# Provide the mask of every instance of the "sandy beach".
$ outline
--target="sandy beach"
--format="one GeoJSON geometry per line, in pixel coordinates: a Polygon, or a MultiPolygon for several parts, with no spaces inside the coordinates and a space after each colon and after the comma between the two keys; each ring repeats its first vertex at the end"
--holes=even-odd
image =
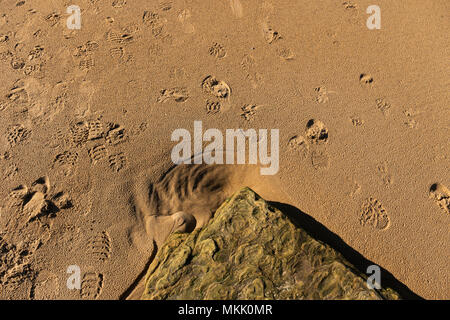
{"type": "Polygon", "coordinates": [[[140,299],[143,276],[161,244],[175,231],[190,232],[207,224],[220,204],[240,188],[248,186],[267,200],[296,208],[328,229],[351,248],[390,273],[400,283],[423,299],[449,299],[450,285],[450,187],[449,2],[444,0],[354,1],[232,0],[209,1],[191,0],[124,0],[34,1],[0,0],[0,231],[0,299],[140,299]],[[246,141],[244,153],[233,149],[231,131],[246,133],[255,131],[255,141],[246,141]],[[381,9],[381,28],[368,29],[366,8],[375,4],[381,9]],[[81,290],[70,290],[67,285],[69,265],[81,271],[81,290]],[[80,28],[69,28],[77,11],[66,11],[71,4],[80,7],[80,28]],[[223,139],[211,154],[211,141],[220,135],[223,139]],[[183,159],[193,158],[190,164],[179,164],[183,159]],[[252,146],[259,148],[252,159],[252,146]]]}

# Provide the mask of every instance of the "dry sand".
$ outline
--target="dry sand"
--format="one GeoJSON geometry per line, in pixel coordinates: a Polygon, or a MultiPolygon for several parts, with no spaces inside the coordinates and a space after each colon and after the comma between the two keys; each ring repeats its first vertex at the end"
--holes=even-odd
{"type": "Polygon", "coordinates": [[[5,299],[122,299],[131,292],[159,244],[174,230],[191,230],[193,215],[199,227],[208,220],[219,201],[245,184],[267,199],[295,206],[341,237],[349,246],[386,269],[418,295],[428,299],[449,299],[450,285],[448,266],[450,256],[449,169],[449,20],[450,4],[446,0],[422,1],[416,0],[376,1],[381,8],[381,30],[368,30],[366,8],[375,1],[273,1],[241,0],[198,1],[77,0],[82,10],[82,29],[70,31],[66,25],[68,1],[0,1],[0,298],[5,299]],[[194,120],[201,120],[205,128],[280,129],[280,169],[277,175],[261,177],[257,168],[241,166],[205,167],[179,167],[164,175],[171,168],[172,132],[179,127],[192,131],[194,120]],[[79,265],[83,278],[81,291],[66,289],[68,265],[79,265]],[[224,100],[219,92],[206,92],[201,82],[210,75],[232,90],[224,100]],[[187,215],[169,216],[182,209],[187,215]]]}

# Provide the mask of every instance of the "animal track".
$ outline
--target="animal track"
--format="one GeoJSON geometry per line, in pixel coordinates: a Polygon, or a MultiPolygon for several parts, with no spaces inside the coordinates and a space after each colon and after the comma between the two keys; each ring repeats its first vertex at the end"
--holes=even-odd
{"type": "Polygon", "coordinates": [[[99,273],[89,272],[84,274],[81,285],[80,296],[83,299],[95,300],[101,293],[103,288],[104,282],[103,274],[99,273]]]}
{"type": "Polygon", "coordinates": [[[361,76],[359,77],[360,81],[361,84],[364,85],[368,86],[373,84],[374,80],[372,76],[368,74],[363,74],[365,73],[359,75],[361,76]]]}
{"type": "Polygon", "coordinates": [[[221,99],[227,99],[229,98],[231,94],[231,90],[227,83],[226,82],[217,80],[214,76],[209,75],[203,80],[201,85],[204,91],[205,92],[214,96],[221,99]]]}
{"type": "Polygon", "coordinates": [[[364,120],[361,119],[357,117],[351,117],[350,119],[351,121],[353,126],[358,127],[364,125],[364,120]]]}
{"type": "Polygon", "coordinates": [[[256,113],[256,111],[259,107],[259,106],[248,104],[249,105],[245,105],[240,109],[242,110],[241,117],[248,121],[254,120],[253,119],[256,113]]]}
{"type": "Polygon", "coordinates": [[[270,26],[268,22],[264,22],[266,23],[263,23],[262,28],[263,36],[265,40],[268,44],[271,44],[276,41],[280,39],[281,39],[281,37],[279,33],[270,26]]]}
{"type": "Polygon", "coordinates": [[[450,190],[444,185],[439,183],[435,183],[430,186],[429,193],[429,197],[434,200],[435,200],[436,204],[445,212],[448,214],[450,213],[450,190]]]}
{"type": "Polygon", "coordinates": [[[217,101],[213,101],[207,100],[206,103],[206,108],[207,114],[216,114],[220,112],[222,107],[221,103],[217,101]]]}
{"type": "Polygon", "coordinates": [[[363,204],[361,209],[360,220],[361,225],[365,226],[369,226],[378,230],[384,230],[388,228],[390,224],[390,219],[385,209],[382,205],[379,200],[372,198],[368,198],[363,204]]]}
{"type": "Polygon", "coordinates": [[[306,138],[308,138],[309,139],[311,143],[323,143],[328,141],[328,130],[325,126],[324,123],[319,120],[316,120],[313,119],[309,120],[306,126],[306,138]]]}
{"type": "Polygon", "coordinates": [[[209,54],[219,59],[221,59],[225,57],[227,53],[225,49],[221,44],[217,43],[213,43],[213,44],[209,49],[209,54]]]}
{"type": "Polygon", "coordinates": [[[111,239],[109,235],[106,231],[103,231],[90,238],[88,241],[88,251],[91,256],[95,259],[103,262],[109,259],[111,254],[112,248],[111,239]]]}
{"type": "Polygon", "coordinates": [[[168,89],[164,89],[160,91],[160,97],[157,98],[157,102],[162,103],[163,103],[170,100],[174,100],[174,101],[179,103],[184,102],[189,98],[189,93],[186,87],[176,87],[174,88],[168,89]]]}
{"type": "Polygon", "coordinates": [[[109,162],[111,169],[115,172],[119,172],[126,167],[127,163],[127,159],[124,153],[119,153],[117,154],[111,155],[109,158],[109,162]]]}
{"type": "Polygon", "coordinates": [[[95,164],[107,158],[109,153],[108,151],[104,145],[99,145],[92,147],[88,152],[92,163],[95,164]]]}

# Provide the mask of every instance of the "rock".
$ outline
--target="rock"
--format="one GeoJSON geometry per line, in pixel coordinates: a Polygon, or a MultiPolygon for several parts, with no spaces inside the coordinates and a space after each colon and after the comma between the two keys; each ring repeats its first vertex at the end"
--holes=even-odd
{"type": "Polygon", "coordinates": [[[366,281],[367,277],[359,272],[339,253],[329,246],[311,237],[303,230],[297,227],[280,211],[272,207],[249,188],[244,188],[223,203],[216,212],[214,217],[204,228],[195,230],[191,233],[175,233],[170,235],[153,260],[146,275],[143,299],[328,299],[400,299],[399,295],[391,289],[369,290],[366,281]]]}

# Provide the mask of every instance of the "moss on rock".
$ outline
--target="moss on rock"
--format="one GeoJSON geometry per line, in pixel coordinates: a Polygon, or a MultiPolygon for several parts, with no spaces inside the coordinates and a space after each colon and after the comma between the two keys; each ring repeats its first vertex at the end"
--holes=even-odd
{"type": "Polygon", "coordinates": [[[366,276],[360,273],[335,250],[329,246],[311,237],[303,230],[295,226],[278,210],[273,208],[249,188],[244,188],[223,203],[207,226],[189,234],[177,233],[171,235],[160,249],[150,266],[146,276],[143,299],[399,299],[398,294],[391,289],[371,290],[367,288],[366,276]]]}

